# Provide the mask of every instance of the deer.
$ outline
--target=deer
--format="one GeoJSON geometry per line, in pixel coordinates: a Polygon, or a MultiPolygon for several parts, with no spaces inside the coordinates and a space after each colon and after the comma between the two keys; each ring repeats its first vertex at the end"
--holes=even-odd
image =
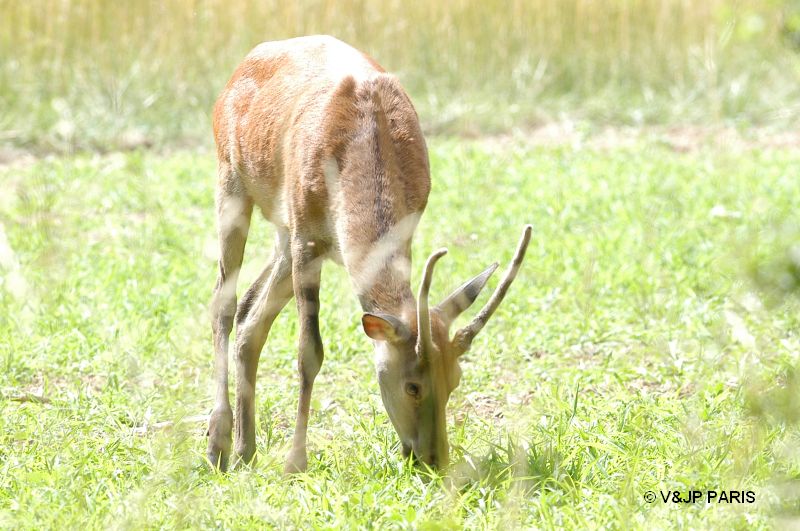
{"type": "Polygon", "coordinates": [[[208,428],[207,461],[218,470],[227,471],[235,431],[235,466],[252,463],[256,452],[255,389],[258,361],[274,320],[293,296],[296,300],[299,323],[297,366],[300,384],[296,423],[284,470],[288,475],[308,470],[306,442],[312,390],[325,356],[319,327],[321,266],[326,259],[345,267],[363,311],[361,322],[365,334],[373,341],[381,398],[407,459],[444,470],[450,461],[445,406],[461,378],[460,359],[500,304],[521,266],[531,235],[531,225],[526,226],[510,267],[478,316],[451,337],[448,330],[455,319],[473,303],[497,267],[496,263],[459,287],[432,309],[428,301],[434,265],[448,251],[442,248],[428,257],[416,300],[410,288],[411,240],[430,193],[429,156],[416,110],[395,76],[387,73],[373,58],[330,36],[310,36],[259,44],[241,62],[215,103],[212,120],[218,160],[218,176],[215,201],[219,242],[219,269],[211,305],[216,394],[208,428]],[[237,304],[236,287],[254,206],[275,227],[273,256],[237,304]],[[236,330],[233,359],[236,368],[234,420],[228,389],[228,347],[235,319],[236,330]]]}

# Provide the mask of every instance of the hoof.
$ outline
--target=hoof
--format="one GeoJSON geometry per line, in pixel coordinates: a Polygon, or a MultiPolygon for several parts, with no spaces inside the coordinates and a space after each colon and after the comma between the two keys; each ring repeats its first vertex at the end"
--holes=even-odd
{"type": "Polygon", "coordinates": [[[212,447],[210,444],[206,454],[208,462],[214,470],[221,472],[226,472],[228,469],[229,453],[216,446],[212,447]]]}
{"type": "Polygon", "coordinates": [[[235,453],[236,455],[235,461],[233,467],[234,469],[239,470],[245,467],[255,464],[256,458],[254,449],[246,448],[241,449],[237,448],[235,453]]]}
{"type": "Polygon", "coordinates": [[[292,449],[287,455],[286,462],[284,468],[284,474],[287,475],[306,472],[307,468],[307,458],[305,448],[300,449],[292,449]]]}
{"type": "Polygon", "coordinates": [[[231,436],[232,418],[232,414],[230,410],[215,410],[212,414],[209,423],[208,437],[209,435],[206,457],[209,464],[215,469],[224,472],[228,469],[228,464],[230,453],[232,440],[231,436]]]}

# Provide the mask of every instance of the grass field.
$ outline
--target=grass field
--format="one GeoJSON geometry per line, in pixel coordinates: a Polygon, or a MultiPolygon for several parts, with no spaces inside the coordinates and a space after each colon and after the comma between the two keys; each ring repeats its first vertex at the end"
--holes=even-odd
{"type": "MultiPolygon", "coordinates": [[[[0,0],[0,365],[0,528],[17,529],[354,529],[744,529],[800,526],[800,178],[800,0],[466,0],[428,1],[96,0],[0,0]],[[360,328],[360,309],[343,269],[328,264],[323,272],[321,326],[327,354],[312,401],[308,473],[287,479],[281,473],[294,424],[298,388],[295,367],[297,324],[292,303],[276,321],[261,359],[257,392],[257,463],[230,474],[213,473],[204,461],[213,368],[209,306],[216,273],[217,246],[213,214],[215,170],[209,119],[211,106],[237,63],[258,42],[314,33],[330,33],[369,53],[401,80],[415,103],[430,149],[434,190],[414,241],[414,287],[429,251],[446,245],[451,251],[438,265],[431,299],[438,299],[494,261],[507,263],[525,222],[535,227],[527,259],[504,304],[468,353],[462,380],[449,405],[452,468],[446,478],[415,470],[402,460],[398,442],[379,398],[370,343],[360,328]],[[753,491],[754,503],[663,503],[662,492],[753,491]]],[[[272,231],[259,219],[251,231],[239,293],[258,275],[271,249],[272,231]]]]}
{"type": "MultiPolygon", "coordinates": [[[[800,517],[797,395],[800,310],[796,298],[758,291],[762,287],[790,288],[796,265],[783,243],[797,240],[798,151],[766,148],[733,152],[706,146],[682,154],[656,142],[609,148],[539,147],[513,139],[502,142],[431,140],[433,192],[414,243],[416,284],[422,255],[443,244],[451,253],[439,264],[432,295],[437,298],[494,260],[508,261],[524,221],[534,224],[534,236],[525,265],[503,306],[473,348],[450,406],[454,469],[445,480],[414,472],[401,459],[397,442],[379,399],[370,346],[359,327],[360,310],[342,270],[330,264],[323,273],[322,328],[327,354],[313,400],[308,474],[287,480],[280,474],[293,423],[297,389],[294,368],[296,321],[292,305],[276,322],[261,361],[257,399],[257,462],[252,468],[221,476],[204,467],[204,416],[211,408],[212,354],[207,306],[214,280],[213,157],[205,151],[179,151],[165,156],[146,152],[42,159],[29,166],[0,168],[0,266],[4,272],[0,286],[0,526],[14,529],[111,528],[417,528],[765,528],[800,517]],[[753,490],[754,504],[646,504],[645,491],[753,490]]],[[[267,258],[271,232],[259,221],[251,234],[240,294],[267,258]]]]}

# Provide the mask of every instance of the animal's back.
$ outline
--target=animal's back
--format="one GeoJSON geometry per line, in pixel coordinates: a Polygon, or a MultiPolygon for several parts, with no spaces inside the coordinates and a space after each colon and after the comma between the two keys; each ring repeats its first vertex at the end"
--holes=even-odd
{"type": "MultiPolygon", "coordinates": [[[[230,164],[232,178],[237,179],[266,217],[279,226],[289,226],[289,209],[310,227],[321,227],[319,237],[326,239],[341,209],[353,205],[353,195],[378,187],[377,194],[391,193],[391,197],[370,199],[368,203],[380,201],[393,219],[382,219],[382,212],[358,212],[358,223],[383,227],[412,212],[421,212],[425,205],[430,186],[427,153],[415,110],[399,83],[371,58],[337,39],[326,36],[314,36],[264,43],[254,48],[237,69],[217,101],[214,112],[214,130],[220,162],[230,164]],[[348,194],[350,204],[330,205],[330,175],[334,170],[338,191],[348,194]],[[392,190],[380,189],[386,183],[392,190]]],[[[375,240],[382,235],[364,234],[366,240],[375,240]]]]}
{"type": "Polygon", "coordinates": [[[327,36],[312,36],[259,44],[250,52],[236,70],[216,102],[213,117],[214,134],[220,161],[228,162],[244,183],[254,200],[267,214],[276,192],[282,187],[287,151],[320,137],[318,128],[334,98],[336,88],[345,79],[351,77],[355,80],[367,79],[384,71],[375,61],[341,41],[327,36]]]}

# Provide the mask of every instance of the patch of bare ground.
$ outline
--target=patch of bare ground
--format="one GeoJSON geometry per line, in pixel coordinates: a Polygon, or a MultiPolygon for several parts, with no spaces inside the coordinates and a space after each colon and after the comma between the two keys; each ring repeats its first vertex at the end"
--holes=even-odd
{"type": "Polygon", "coordinates": [[[674,151],[683,153],[709,148],[718,150],[741,151],[760,149],[800,149],[800,130],[783,131],[765,127],[754,127],[739,129],[728,126],[707,126],[685,125],[657,126],[621,126],[587,127],[579,122],[563,121],[546,124],[536,128],[516,130],[510,133],[481,138],[487,145],[502,148],[512,145],[529,145],[549,147],[570,147],[574,149],[583,148],[601,150],[624,148],[631,148],[645,144],[660,144],[674,151]]]}
{"type": "Polygon", "coordinates": [[[34,163],[37,159],[31,152],[18,148],[4,146],[0,146],[0,170],[11,169],[28,166],[34,163]]]}
{"type": "Polygon", "coordinates": [[[59,376],[45,378],[43,374],[37,374],[27,383],[18,387],[4,390],[2,394],[5,398],[11,401],[24,403],[26,402],[48,404],[57,398],[77,393],[79,389],[86,393],[95,394],[99,393],[106,384],[106,380],[104,376],[92,374],[82,376],[78,379],[70,379],[59,376]]]}
{"type": "Polygon", "coordinates": [[[181,426],[196,432],[201,435],[208,434],[206,429],[210,415],[203,414],[184,417],[177,421],[152,421],[148,418],[140,425],[132,427],[132,434],[140,436],[145,436],[152,433],[172,429],[181,426]]]}
{"type": "MultiPolygon", "coordinates": [[[[781,130],[759,126],[741,128],[713,125],[706,126],[690,125],[646,126],[588,126],[584,123],[566,120],[533,127],[515,129],[511,132],[494,135],[463,135],[464,140],[477,141],[489,147],[504,148],[510,145],[527,145],[549,147],[564,147],[598,149],[632,148],[645,143],[661,144],[677,152],[690,152],[705,148],[735,151],[759,149],[800,149],[800,130],[781,130]]],[[[25,167],[49,157],[77,153],[72,151],[29,150],[11,145],[0,145],[0,171],[25,167]]],[[[165,155],[179,151],[207,150],[210,146],[205,142],[197,142],[184,139],[156,149],[153,142],[143,140],[120,144],[116,150],[99,149],[88,152],[108,157],[135,150],[152,150],[165,155]]]]}
{"type": "Polygon", "coordinates": [[[643,395],[667,395],[676,396],[682,399],[694,394],[697,386],[692,382],[687,382],[678,386],[674,381],[655,381],[642,378],[638,378],[629,382],[628,387],[630,391],[639,393],[643,395]]]}

